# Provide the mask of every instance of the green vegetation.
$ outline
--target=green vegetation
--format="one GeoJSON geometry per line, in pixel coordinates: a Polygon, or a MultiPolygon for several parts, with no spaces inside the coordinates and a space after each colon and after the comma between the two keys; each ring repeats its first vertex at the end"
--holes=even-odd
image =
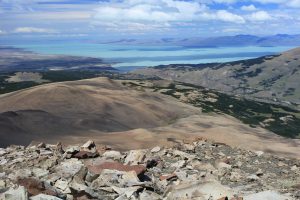
{"type": "Polygon", "coordinates": [[[232,116],[240,120],[244,123],[252,127],[261,126],[277,134],[285,137],[294,138],[300,138],[300,112],[291,108],[279,105],[267,103],[260,102],[239,97],[232,96],[214,91],[205,89],[201,87],[183,83],[178,83],[178,84],[191,87],[191,85],[195,89],[180,89],[157,87],[153,89],[157,91],[161,89],[169,89],[161,93],[172,96],[176,98],[180,98],[180,96],[174,94],[176,93],[180,93],[187,97],[189,93],[197,91],[200,95],[196,99],[191,99],[187,102],[193,105],[202,108],[203,112],[208,113],[214,112],[215,113],[224,113],[232,116]],[[214,98],[218,100],[214,102],[210,100],[212,94],[214,98]]]}

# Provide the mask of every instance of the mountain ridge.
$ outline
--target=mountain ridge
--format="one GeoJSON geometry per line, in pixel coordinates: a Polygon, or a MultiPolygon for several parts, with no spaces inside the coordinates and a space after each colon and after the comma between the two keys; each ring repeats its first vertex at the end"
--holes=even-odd
{"type": "Polygon", "coordinates": [[[236,95],[243,95],[247,97],[253,97],[262,100],[277,102],[300,109],[300,88],[298,87],[300,74],[300,48],[296,48],[277,55],[266,56],[254,59],[245,60],[223,63],[215,63],[188,65],[183,64],[165,65],[140,69],[132,72],[139,74],[155,76],[166,79],[189,83],[236,95]]]}

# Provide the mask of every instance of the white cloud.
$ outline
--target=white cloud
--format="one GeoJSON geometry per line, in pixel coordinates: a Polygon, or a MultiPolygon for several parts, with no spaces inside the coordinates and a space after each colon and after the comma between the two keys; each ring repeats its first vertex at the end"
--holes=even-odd
{"type": "Polygon", "coordinates": [[[242,9],[240,10],[247,11],[254,11],[258,9],[252,4],[247,6],[245,5],[240,8],[242,9]]]}
{"type": "Polygon", "coordinates": [[[295,8],[300,8],[300,0],[293,0],[289,1],[285,4],[287,4],[287,6],[295,8]]]}
{"type": "Polygon", "coordinates": [[[268,12],[264,11],[259,11],[255,12],[249,15],[248,18],[251,21],[267,21],[273,19],[269,14],[268,12]]]}
{"type": "Polygon", "coordinates": [[[55,33],[58,32],[52,29],[39,28],[33,27],[19,27],[15,29],[14,32],[15,33],[55,33]]]}
{"type": "Polygon", "coordinates": [[[2,30],[0,30],[0,35],[7,33],[6,32],[2,30]]]}
{"type": "Polygon", "coordinates": [[[245,21],[243,17],[229,12],[225,10],[219,10],[221,11],[217,11],[216,15],[217,19],[228,22],[239,23],[245,23],[245,21]]]}
{"type": "Polygon", "coordinates": [[[121,3],[100,3],[99,7],[95,9],[94,21],[93,25],[101,25],[112,30],[112,26],[121,25],[124,29],[124,24],[128,25],[127,29],[148,30],[149,28],[161,28],[165,27],[170,28],[170,24],[187,23],[197,23],[203,21],[220,21],[234,23],[244,23],[245,21],[243,17],[225,10],[211,10],[204,4],[194,1],[165,0],[154,0],[150,1],[134,0],[125,0],[121,3]]]}

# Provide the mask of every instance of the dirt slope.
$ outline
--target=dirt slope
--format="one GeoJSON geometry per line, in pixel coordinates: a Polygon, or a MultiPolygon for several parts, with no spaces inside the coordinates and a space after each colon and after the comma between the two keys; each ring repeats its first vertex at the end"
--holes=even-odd
{"type": "Polygon", "coordinates": [[[124,131],[139,128],[148,128],[166,125],[179,118],[187,116],[193,113],[199,113],[200,110],[176,101],[175,99],[163,95],[133,90],[121,85],[123,84],[104,78],[97,78],[88,80],[60,83],[49,84],[20,91],[0,96],[0,129],[1,145],[11,144],[12,142],[24,144],[29,142],[33,139],[43,139],[60,136],[84,134],[91,131],[105,132],[124,131]]]}

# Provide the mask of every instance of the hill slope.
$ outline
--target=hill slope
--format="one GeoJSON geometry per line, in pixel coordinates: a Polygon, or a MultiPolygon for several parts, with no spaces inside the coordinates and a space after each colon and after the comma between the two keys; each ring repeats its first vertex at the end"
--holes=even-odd
{"type": "Polygon", "coordinates": [[[144,69],[137,70],[133,73],[137,73],[147,75],[154,75],[164,79],[169,79],[197,85],[233,94],[238,94],[269,101],[279,101],[288,104],[293,104],[299,108],[300,108],[300,89],[299,85],[300,79],[300,47],[283,53],[279,55],[262,57],[255,59],[246,60],[224,63],[216,63],[193,65],[186,65],[180,64],[160,66],[144,69]]]}
{"type": "MultiPolygon", "coordinates": [[[[27,145],[33,140],[43,141],[53,143],[60,141],[66,144],[77,144],[89,138],[93,138],[97,144],[108,144],[117,149],[148,148],[157,145],[171,145],[178,139],[191,139],[199,136],[212,139],[216,141],[238,147],[255,150],[260,150],[290,157],[299,157],[299,139],[290,139],[282,137],[258,126],[251,126],[244,124],[239,120],[219,112],[206,114],[201,112],[202,106],[198,107],[186,104],[171,96],[163,94],[164,87],[173,87],[165,81],[152,81],[112,80],[105,78],[95,78],[86,80],[58,83],[47,84],[7,94],[0,96],[0,146],[6,146],[12,144],[18,144],[27,145]],[[157,87],[163,87],[157,91],[157,87]]],[[[184,87],[182,84],[175,87],[184,87]]]]}
{"type": "Polygon", "coordinates": [[[105,132],[124,131],[137,128],[148,128],[166,125],[171,122],[179,118],[195,113],[199,113],[200,110],[179,102],[172,98],[162,95],[151,93],[141,92],[127,88],[120,83],[106,78],[93,79],[80,81],[48,84],[0,96],[0,128],[1,146],[13,143],[18,143],[25,144],[30,142],[34,139],[45,139],[68,135],[76,136],[78,134],[84,134],[95,130],[101,132],[105,132]]]}

